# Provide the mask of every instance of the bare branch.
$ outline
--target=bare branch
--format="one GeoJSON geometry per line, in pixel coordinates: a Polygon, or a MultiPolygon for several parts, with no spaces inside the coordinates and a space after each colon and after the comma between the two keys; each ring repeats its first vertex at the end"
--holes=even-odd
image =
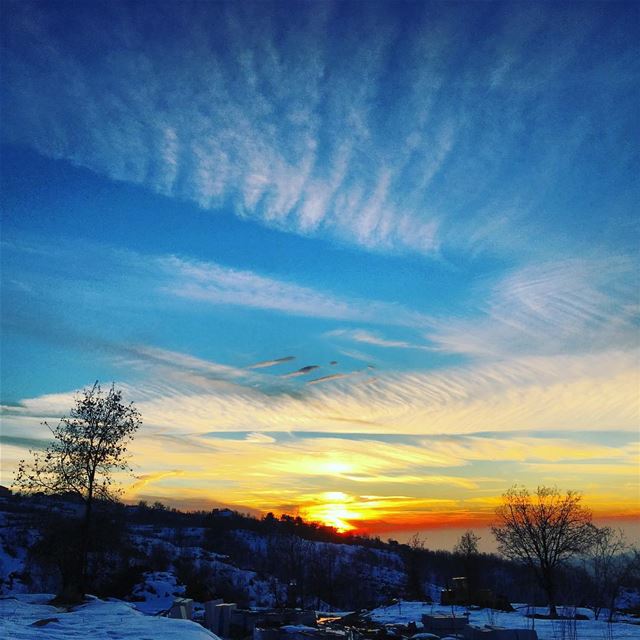
{"type": "Polygon", "coordinates": [[[549,600],[550,614],[556,616],[556,571],[560,565],[575,556],[587,552],[596,542],[595,528],[591,522],[591,512],[581,504],[581,495],[573,491],[568,491],[563,496],[557,488],[539,487],[532,496],[525,487],[514,486],[503,495],[503,503],[496,510],[498,523],[491,528],[502,554],[510,558],[521,562],[532,569],[549,600]]]}

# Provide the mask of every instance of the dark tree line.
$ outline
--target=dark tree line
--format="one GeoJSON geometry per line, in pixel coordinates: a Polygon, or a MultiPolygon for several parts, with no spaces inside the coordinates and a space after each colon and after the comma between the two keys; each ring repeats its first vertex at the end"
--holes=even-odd
{"type": "MultiPolygon", "coordinates": [[[[258,518],[221,511],[183,513],[160,505],[126,506],[109,501],[97,501],[95,513],[96,534],[89,548],[87,574],[92,594],[126,596],[145,570],[172,570],[197,600],[218,597],[248,605],[250,596],[224,572],[216,572],[198,563],[186,552],[179,552],[180,545],[196,545],[225,556],[230,565],[257,572],[257,576],[271,585],[270,592],[277,606],[356,608],[386,604],[399,597],[428,601],[430,585],[446,585],[451,578],[462,575],[473,577],[474,589],[489,589],[514,601],[543,605],[548,601],[530,566],[497,555],[478,552],[473,532],[465,533],[452,552],[428,549],[425,539],[410,544],[341,536],[290,518],[258,518]],[[160,541],[146,550],[131,543],[130,532],[143,525],[166,533],[172,552],[160,541]],[[330,541],[310,540],[320,535],[327,536],[330,541]],[[194,531],[202,538],[193,539],[194,531]]],[[[40,529],[39,541],[31,546],[29,567],[35,583],[48,579],[47,590],[61,589],[77,575],[79,535],[78,520],[72,513],[82,513],[83,502],[63,497],[16,497],[5,503],[5,509],[12,510],[27,530],[40,529]]],[[[610,609],[621,588],[639,586],[638,574],[629,563],[637,554],[613,532],[603,541],[597,554],[595,549],[578,560],[557,567],[555,577],[560,604],[591,606],[599,615],[600,609],[610,609]]]]}

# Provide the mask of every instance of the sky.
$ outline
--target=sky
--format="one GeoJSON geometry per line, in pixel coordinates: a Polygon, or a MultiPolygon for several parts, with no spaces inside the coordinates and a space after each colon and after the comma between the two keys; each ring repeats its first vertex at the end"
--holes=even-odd
{"type": "Polygon", "coordinates": [[[106,388],[113,382],[141,412],[144,423],[130,449],[133,475],[123,478],[126,500],[159,500],[184,509],[228,507],[255,514],[291,512],[347,530],[401,538],[419,531],[450,548],[456,531],[487,527],[504,492],[514,484],[579,490],[597,519],[632,529],[640,513],[639,152],[640,5],[636,3],[442,2],[34,2],[3,2],[1,107],[2,269],[2,483],[9,485],[18,459],[47,444],[47,427],[69,411],[78,392],[99,379],[106,388]]]}

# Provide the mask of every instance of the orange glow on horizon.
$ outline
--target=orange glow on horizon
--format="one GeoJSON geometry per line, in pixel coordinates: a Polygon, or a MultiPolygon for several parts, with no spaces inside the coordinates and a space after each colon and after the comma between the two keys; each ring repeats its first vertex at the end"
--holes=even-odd
{"type": "MultiPolygon", "coordinates": [[[[404,518],[398,514],[399,517],[388,520],[376,519],[360,520],[353,533],[364,535],[378,535],[393,532],[413,532],[432,529],[471,529],[488,527],[495,523],[495,518],[492,512],[482,515],[442,512],[404,518]]],[[[593,510],[593,520],[598,521],[640,523],[640,510],[628,510],[620,512],[593,510]]]]}
{"type": "MultiPolygon", "coordinates": [[[[349,533],[375,536],[393,532],[414,532],[423,530],[468,529],[488,527],[495,522],[495,509],[502,499],[500,495],[469,498],[460,500],[448,499],[430,499],[400,496],[357,495],[339,491],[329,491],[311,494],[293,494],[287,507],[283,507],[281,494],[275,495],[266,490],[241,503],[229,500],[223,505],[243,513],[250,512],[259,517],[270,511],[278,515],[298,515],[308,522],[314,522],[334,528],[340,533],[349,533]]],[[[584,497],[584,505],[591,509],[595,521],[640,522],[640,511],[637,506],[608,495],[598,496],[590,495],[584,497]]],[[[127,502],[135,502],[143,498],[149,501],[157,499],[166,504],[183,510],[208,509],[220,506],[220,502],[214,502],[202,492],[181,488],[182,496],[144,495],[134,492],[127,495],[127,502]]],[[[180,478],[174,474],[164,473],[167,479],[180,478]]]]}
{"type": "MultiPolygon", "coordinates": [[[[373,536],[391,532],[412,532],[431,529],[468,529],[488,527],[495,523],[495,508],[501,501],[500,496],[492,496],[482,500],[472,499],[467,505],[437,504],[429,505],[427,511],[420,509],[425,506],[418,500],[400,500],[396,503],[392,500],[379,499],[367,500],[360,496],[349,495],[341,492],[325,492],[316,496],[313,503],[300,506],[299,511],[303,519],[335,528],[338,532],[373,536]]],[[[591,508],[594,520],[612,520],[634,522],[640,521],[640,511],[636,508],[630,508],[623,504],[613,505],[608,509],[597,503],[591,505],[585,499],[585,506],[591,508]]]]}
{"type": "Polygon", "coordinates": [[[301,514],[304,519],[309,521],[318,522],[323,525],[335,528],[340,533],[344,533],[357,530],[357,527],[352,524],[352,521],[358,521],[362,519],[362,514],[348,505],[353,502],[353,498],[342,492],[325,492],[319,496],[318,503],[310,505],[301,509],[301,514]]]}

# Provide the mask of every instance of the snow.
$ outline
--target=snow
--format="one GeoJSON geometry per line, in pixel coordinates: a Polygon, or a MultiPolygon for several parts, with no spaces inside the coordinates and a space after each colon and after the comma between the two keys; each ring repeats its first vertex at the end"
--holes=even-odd
{"type": "MultiPolygon", "coordinates": [[[[37,541],[37,534],[25,524],[26,520],[19,514],[9,513],[0,511],[0,594],[9,593],[22,593],[28,591],[28,587],[23,581],[27,553],[27,549],[37,541]]],[[[0,510],[2,507],[2,502],[0,502],[0,510]]]]}
{"type": "MultiPolygon", "coordinates": [[[[546,616],[549,610],[548,606],[535,606],[524,603],[511,603],[513,608],[520,612],[522,616],[535,615],[546,616]]],[[[576,607],[558,606],[557,609],[559,616],[564,617],[571,617],[577,614],[580,615],[585,616],[590,619],[594,618],[594,611],[585,607],[576,607]]]]}
{"type": "Polygon", "coordinates": [[[70,640],[91,638],[96,640],[169,640],[176,638],[183,640],[220,640],[217,636],[192,621],[148,616],[134,609],[132,605],[118,600],[103,601],[96,598],[69,611],[46,604],[53,597],[47,594],[31,595],[19,595],[0,599],[0,637],[16,640],[48,639],[70,640]],[[32,626],[35,622],[52,618],[52,621],[42,626],[32,626]]]}
{"type": "Polygon", "coordinates": [[[286,633],[296,633],[300,632],[317,633],[318,629],[315,627],[311,627],[306,625],[298,624],[300,625],[295,625],[283,625],[280,629],[286,633]]]}
{"type": "MultiPolygon", "coordinates": [[[[617,622],[610,625],[605,620],[535,620],[525,617],[527,613],[533,613],[534,608],[516,604],[516,611],[510,613],[486,609],[467,609],[463,607],[443,606],[420,602],[401,601],[392,605],[375,609],[368,616],[372,621],[382,624],[407,624],[412,621],[421,626],[422,614],[457,616],[469,614],[469,624],[477,626],[493,625],[508,628],[536,628],[539,640],[558,640],[572,638],[576,640],[640,640],[640,624],[628,622],[617,622]]],[[[586,614],[593,618],[593,612],[578,607],[577,612],[586,614]]],[[[539,607],[537,613],[547,613],[547,609],[539,607]]],[[[565,611],[573,613],[576,609],[572,608],[565,611]]]]}
{"type": "Polygon", "coordinates": [[[429,603],[405,601],[401,600],[396,603],[385,607],[380,607],[371,611],[368,617],[374,622],[382,624],[407,624],[412,621],[421,624],[423,614],[435,614],[434,605],[429,603]]]}
{"type": "MultiPolygon", "coordinates": [[[[114,599],[106,601],[90,597],[87,603],[68,610],[50,605],[51,594],[19,594],[0,598],[0,637],[18,640],[92,638],[98,640],[168,640],[175,637],[184,640],[219,640],[216,636],[194,622],[147,615],[138,610],[142,603],[129,603],[114,599]],[[33,626],[34,622],[51,620],[42,626],[33,626]]],[[[458,615],[469,614],[471,624],[481,627],[488,625],[509,628],[535,628],[540,640],[560,640],[570,638],[577,640],[640,640],[640,625],[620,622],[609,625],[601,620],[531,620],[524,615],[534,609],[523,605],[511,613],[483,610],[468,610],[462,607],[444,607],[421,602],[401,601],[395,604],[373,610],[369,615],[372,621],[382,624],[407,624],[412,621],[420,624],[423,614],[438,615],[458,615]]],[[[164,588],[167,592],[176,588],[172,573],[155,572],[146,576],[145,584],[155,585],[159,592],[164,588]]],[[[300,625],[289,625],[285,630],[289,632],[311,632],[317,630],[300,625]]],[[[416,634],[418,640],[425,634],[416,634]]]]}
{"type": "Polygon", "coordinates": [[[134,604],[135,608],[144,613],[149,614],[155,614],[168,610],[176,597],[180,597],[184,595],[185,589],[184,585],[178,585],[176,577],[172,572],[146,572],[144,575],[144,581],[136,586],[133,591],[134,604]]]}
{"type": "Polygon", "coordinates": [[[622,610],[640,606],[640,592],[634,591],[628,589],[624,589],[621,593],[616,602],[617,607],[622,610]]]}

